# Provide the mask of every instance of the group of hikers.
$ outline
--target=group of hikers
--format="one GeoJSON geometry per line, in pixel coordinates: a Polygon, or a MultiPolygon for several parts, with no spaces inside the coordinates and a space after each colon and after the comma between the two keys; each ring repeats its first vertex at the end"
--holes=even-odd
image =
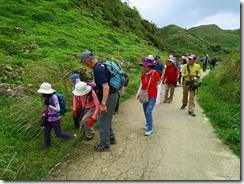
{"type": "MultiPolygon", "coordinates": [[[[70,77],[70,81],[73,85],[72,90],[73,96],[73,105],[72,112],[75,128],[79,129],[81,135],[85,135],[87,141],[93,139],[94,135],[94,130],[93,126],[95,121],[98,120],[98,129],[100,137],[100,141],[99,144],[94,146],[94,151],[107,151],[111,150],[111,144],[116,144],[116,136],[112,127],[112,120],[118,101],[120,94],[117,89],[113,88],[110,84],[111,75],[102,62],[98,61],[97,57],[90,51],[86,50],[80,55],[80,63],[86,66],[93,70],[94,78],[94,83],[82,82],[78,74],[72,74],[70,77]]],[[[153,119],[152,114],[155,104],[159,105],[162,93],[162,85],[165,84],[165,89],[163,103],[170,103],[173,101],[174,91],[176,86],[183,86],[183,95],[181,109],[185,109],[188,104],[188,115],[193,116],[197,116],[194,112],[195,106],[195,90],[189,88],[190,81],[201,76],[201,67],[196,62],[198,56],[192,55],[185,55],[180,57],[180,65],[176,57],[170,55],[165,63],[160,62],[161,57],[159,56],[148,55],[139,65],[143,67],[140,83],[136,96],[136,98],[141,101],[146,121],[144,128],[146,137],[153,133],[153,119]],[[141,94],[146,91],[147,96],[146,101],[142,103],[141,99],[143,95],[141,94]]],[[[53,90],[50,83],[43,82],[37,92],[42,94],[43,99],[46,106],[45,114],[48,116],[47,122],[44,126],[44,148],[51,148],[51,131],[53,128],[56,135],[57,136],[64,139],[71,140],[75,138],[77,134],[71,135],[61,130],[61,116],[56,113],[60,111],[60,106],[58,98],[54,89],[53,90]]]]}

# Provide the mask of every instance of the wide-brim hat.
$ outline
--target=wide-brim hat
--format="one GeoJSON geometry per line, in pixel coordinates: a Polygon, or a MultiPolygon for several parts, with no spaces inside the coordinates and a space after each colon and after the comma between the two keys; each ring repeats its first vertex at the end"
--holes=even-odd
{"type": "Polygon", "coordinates": [[[153,66],[154,64],[153,60],[148,58],[144,59],[144,60],[141,64],[140,62],[140,66],[144,66],[148,67],[149,66],[153,66]]]}
{"type": "Polygon", "coordinates": [[[175,65],[176,60],[175,62],[174,58],[169,58],[168,61],[173,62],[171,63],[175,65]]]}
{"type": "Polygon", "coordinates": [[[84,82],[80,82],[82,81],[78,82],[75,86],[75,89],[73,90],[73,94],[77,96],[82,96],[88,94],[91,90],[91,86],[89,86],[84,82]]]}
{"type": "Polygon", "coordinates": [[[46,94],[51,94],[55,92],[55,91],[56,90],[52,89],[51,84],[45,82],[43,83],[42,83],[38,91],[36,92],[46,94]]]}

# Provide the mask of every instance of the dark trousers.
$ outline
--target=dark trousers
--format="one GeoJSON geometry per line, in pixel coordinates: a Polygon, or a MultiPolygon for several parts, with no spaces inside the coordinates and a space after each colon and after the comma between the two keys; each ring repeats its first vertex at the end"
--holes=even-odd
{"type": "Polygon", "coordinates": [[[61,120],[61,119],[54,122],[48,122],[45,124],[44,131],[44,147],[48,148],[49,147],[51,146],[51,130],[54,129],[54,131],[57,137],[68,140],[75,138],[73,137],[75,136],[62,131],[61,128],[61,120]]]}
{"type": "Polygon", "coordinates": [[[82,108],[78,109],[77,116],[73,116],[74,126],[75,129],[79,129],[80,127],[80,122],[84,114],[84,109],[81,107],[82,108]]]}
{"type": "Polygon", "coordinates": [[[119,108],[119,101],[120,95],[118,93],[118,97],[115,109],[115,112],[118,112],[119,108]]]}
{"type": "Polygon", "coordinates": [[[178,80],[179,84],[182,84],[181,80],[182,78],[182,72],[179,72],[179,76],[178,80]]]}

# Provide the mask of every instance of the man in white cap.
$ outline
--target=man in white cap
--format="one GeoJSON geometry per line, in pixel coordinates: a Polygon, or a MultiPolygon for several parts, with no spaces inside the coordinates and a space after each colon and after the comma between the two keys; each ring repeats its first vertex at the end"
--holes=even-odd
{"type": "Polygon", "coordinates": [[[189,89],[189,84],[191,79],[192,80],[196,77],[201,77],[201,69],[199,64],[195,64],[196,56],[194,55],[190,55],[188,58],[188,64],[185,64],[183,68],[182,75],[183,79],[184,77],[183,86],[183,96],[181,109],[185,109],[188,103],[188,115],[193,116],[193,117],[197,115],[194,113],[195,105],[194,99],[195,97],[195,90],[193,90],[189,89]],[[190,94],[189,101],[188,98],[188,92],[190,94]],[[189,70],[188,72],[188,68],[189,66],[189,70]]]}

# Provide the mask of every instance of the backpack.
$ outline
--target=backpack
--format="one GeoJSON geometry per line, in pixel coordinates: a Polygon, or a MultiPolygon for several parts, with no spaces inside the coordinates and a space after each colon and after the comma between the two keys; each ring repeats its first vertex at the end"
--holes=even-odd
{"type": "Polygon", "coordinates": [[[92,89],[97,95],[97,90],[96,83],[92,82],[87,82],[85,83],[89,86],[91,86],[91,90],[88,94],[88,101],[89,101],[93,100],[92,93],[92,89]]]}
{"type": "MultiPolygon", "coordinates": [[[[58,116],[63,115],[67,112],[66,105],[63,95],[59,93],[54,93],[58,98],[59,103],[60,107],[60,111],[53,115],[54,116],[58,116]]],[[[49,99],[50,104],[54,106],[53,94],[50,98],[50,101],[49,99]]]]}
{"type": "Polygon", "coordinates": [[[111,74],[111,78],[109,82],[109,85],[118,90],[122,88],[122,86],[127,86],[129,82],[129,78],[127,74],[121,70],[117,64],[112,61],[106,61],[104,64],[107,69],[110,73],[111,74]]]}
{"type": "Polygon", "coordinates": [[[85,83],[89,86],[91,86],[91,88],[93,91],[97,92],[97,90],[96,83],[92,82],[87,82],[85,83]]]}

